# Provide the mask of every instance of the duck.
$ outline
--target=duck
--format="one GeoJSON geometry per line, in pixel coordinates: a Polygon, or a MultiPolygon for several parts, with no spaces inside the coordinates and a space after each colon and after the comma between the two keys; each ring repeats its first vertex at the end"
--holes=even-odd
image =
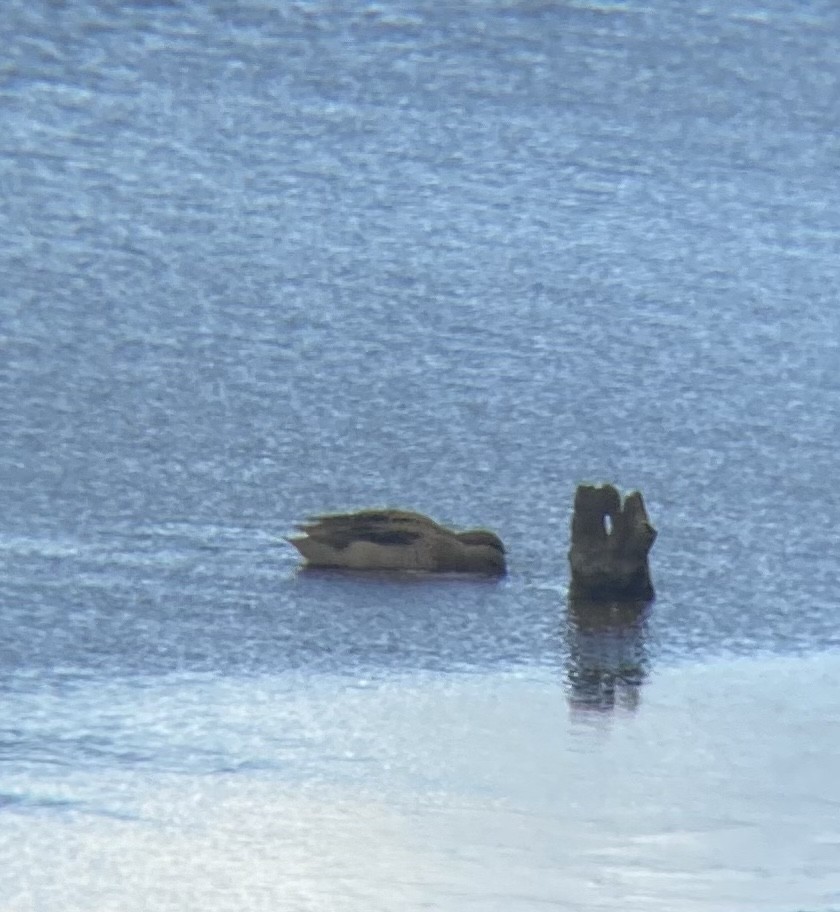
{"type": "Polygon", "coordinates": [[[296,527],[301,534],[287,539],[303,557],[307,568],[473,574],[502,577],[506,572],[505,548],[499,536],[485,529],[458,531],[442,526],[424,514],[398,509],[383,508],[314,516],[296,527]]]}

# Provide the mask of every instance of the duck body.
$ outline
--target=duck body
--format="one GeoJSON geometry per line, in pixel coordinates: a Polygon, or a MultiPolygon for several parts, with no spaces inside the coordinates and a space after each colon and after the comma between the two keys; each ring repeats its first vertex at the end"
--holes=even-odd
{"type": "Polygon", "coordinates": [[[506,573],[505,549],[498,536],[486,530],[479,529],[460,532],[444,527],[423,514],[393,509],[374,509],[348,513],[317,516],[297,528],[303,534],[289,539],[310,567],[359,570],[408,571],[439,573],[464,573],[500,576],[506,573]]]}

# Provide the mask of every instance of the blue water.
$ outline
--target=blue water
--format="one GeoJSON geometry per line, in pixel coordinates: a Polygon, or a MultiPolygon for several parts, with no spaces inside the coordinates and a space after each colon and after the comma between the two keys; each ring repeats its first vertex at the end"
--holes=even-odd
{"type": "Polygon", "coordinates": [[[100,908],[206,910],[541,909],[833,910],[840,909],[838,565],[840,394],[840,9],[833,2],[387,2],[75,3],[5,0],[0,13],[0,910],[19,912],[100,908]],[[508,545],[510,573],[501,583],[357,578],[301,573],[284,537],[309,513],[385,504],[423,511],[448,524],[495,528],[508,545]],[[568,527],[575,484],[603,480],[642,490],[659,535],[650,559],[658,598],[646,615],[582,619],[566,613],[568,527]]]}

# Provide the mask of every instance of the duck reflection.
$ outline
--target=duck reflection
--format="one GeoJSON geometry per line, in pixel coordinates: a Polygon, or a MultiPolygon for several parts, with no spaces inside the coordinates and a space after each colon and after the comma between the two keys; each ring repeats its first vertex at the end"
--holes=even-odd
{"type": "Polygon", "coordinates": [[[611,711],[617,707],[633,710],[638,706],[641,687],[647,673],[648,660],[646,646],[647,621],[650,601],[600,602],[571,598],[568,603],[567,620],[569,702],[573,710],[611,711]]]}

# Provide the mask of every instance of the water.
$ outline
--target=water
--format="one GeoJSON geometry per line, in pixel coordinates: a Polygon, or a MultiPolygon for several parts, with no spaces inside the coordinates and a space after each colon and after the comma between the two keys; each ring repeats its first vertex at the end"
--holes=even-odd
{"type": "Polygon", "coordinates": [[[65,3],[8,1],[0,11],[0,423],[0,910],[128,910],[659,909],[825,912],[840,909],[839,757],[836,440],[840,437],[840,220],[836,189],[840,118],[840,14],[833,3],[490,3],[65,3]],[[308,513],[381,504],[414,508],[456,525],[494,527],[508,544],[511,573],[501,583],[302,575],[283,537],[308,513]],[[659,535],[651,557],[658,598],[648,612],[582,618],[566,612],[568,526],[574,485],[585,479],[641,488],[659,535]]]}

